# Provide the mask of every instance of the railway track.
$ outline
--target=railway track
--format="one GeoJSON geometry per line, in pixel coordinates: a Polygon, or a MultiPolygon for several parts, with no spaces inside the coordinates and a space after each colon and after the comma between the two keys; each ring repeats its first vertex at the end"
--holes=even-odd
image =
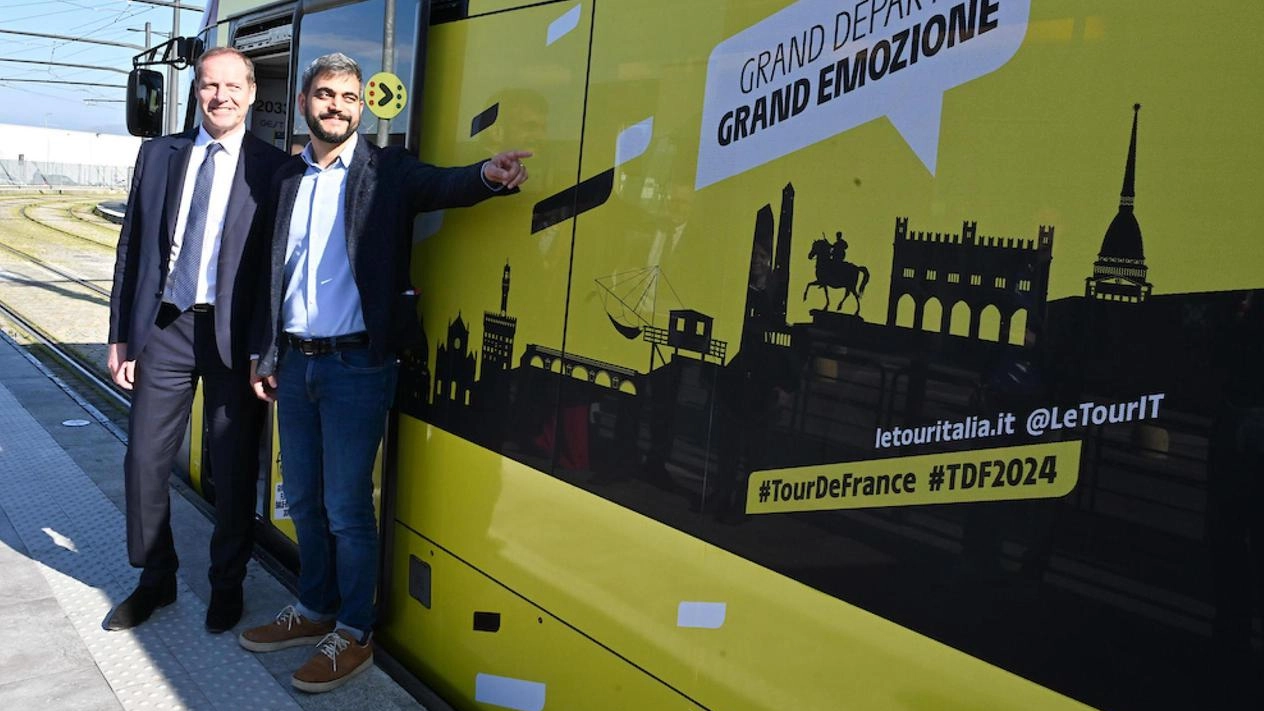
{"type": "Polygon", "coordinates": [[[0,282],[0,317],[22,334],[28,356],[36,359],[74,398],[86,400],[119,432],[124,432],[129,399],[128,393],[112,383],[104,366],[101,338],[93,324],[104,324],[108,310],[109,280],[101,266],[106,255],[102,250],[112,246],[49,223],[48,215],[30,214],[41,207],[69,220],[80,200],[34,196],[3,196],[0,203],[9,218],[0,246],[5,265],[0,282]],[[53,234],[77,238],[72,242],[57,242],[53,234]],[[77,273],[76,263],[88,269],[93,278],[77,273]]]}
{"type": "MultiPolygon", "coordinates": [[[[78,220],[84,225],[97,223],[76,213],[74,208],[82,202],[61,200],[53,202],[42,202],[37,197],[25,196],[7,196],[0,199],[0,205],[15,210],[21,219],[38,227],[75,240],[79,244],[92,245],[92,255],[99,254],[98,249],[113,251],[115,247],[114,243],[85,236],[51,223],[32,213],[37,209],[52,209],[61,211],[64,215],[78,220]]],[[[99,285],[100,279],[88,279],[72,273],[53,263],[43,256],[28,251],[37,243],[33,243],[24,249],[11,243],[14,239],[0,242],[0,252],[8,253],[51,273],[63,280],[76,284],[99,296],[109,298],[109,290],[99,285]]]]}
{"type": "MultiPolygon", "coordinates": [[[[48,207],[48,205],[37,203],[31,203],[18,208],[22,217],[40,226],[80,241],[111,250],[115,248],[116,242],[105,238],[97,239],[79,234],[50,223],[31,214],[32,209],[48,207]]],[[[98,224],[91,220],[75,213],[72,206],[79,203],[69,203],[64,209],[68,215],[86,224],[98,224]]]]}
{"type": "Polygon", "coordinates": [[[106,289],[87,279],[69,273],[32,254],[6,244],[0,243],[0,250],[17,256],[59,276],[63,279],[77,284],[99,295],[109,298],[110,290],[106,289]]]}
{"type": "Polygon", "coordinates": [[[74,203],[67,211],[78,220],[85,223],[94,225],[116,234],[120,226],[114,223],[103,221],[102,218],[90,209],[85,211],[83,210],[76,211],[74,207],[83,203],[74,203]]]}

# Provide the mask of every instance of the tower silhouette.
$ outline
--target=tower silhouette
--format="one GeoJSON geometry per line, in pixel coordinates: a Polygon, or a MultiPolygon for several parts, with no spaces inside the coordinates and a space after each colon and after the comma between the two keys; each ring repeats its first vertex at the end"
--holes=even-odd
{"type": "Polygon", "coordinates": [[[496,378],[498,373],[510,370],[512,363],[512,356],[516,331],[517,319],[507,313],[511,274],[510,264],[506,262],[503,272],[500,308],[498,313],[489,311],[484,314],[481,373],[480,379],[496,378]]]}
{"type": "Polygon", "coordinates": [[[1148,269],[1145,262],[1141,230],[1134,214],[1137,131],[1140,104],[1134,104],[1134,116],[1118,212],[1107,229],[1091,276],[1086,278],[1085,296],[1096,300],[1129,303],[1142,303],[1151,295],[1152,284],[1147,281],[1148,269]]]}
{"type": "Polygon", "coordinates": [[[783,188],[779,227],[775,222],[771,204],[766,204],[757,211],[753,236],[747,295],[744,314],[743,342],[765,342],[788,346],[790,338],[787,322],[787,303],[795,195],[794,185],[789,183],[783,188]]]}

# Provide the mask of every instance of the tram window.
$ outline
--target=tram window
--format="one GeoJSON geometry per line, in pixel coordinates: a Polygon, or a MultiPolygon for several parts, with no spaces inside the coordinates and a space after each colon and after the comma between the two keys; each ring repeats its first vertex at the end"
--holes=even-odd
{"type": "MultiPolygon", "coordinates": [[[[370,0],[349,4],[334,4],[324,0],[305,0],[299,26],[293,90],[295,97],[300,92],[303,72],[316,57],[340,51],[359,62],[364,85],[361,92],[365,102],[369,99],[369,81],[376,73],[387,71],[398,77],[407,94],[407,103],[399,114],[389,119],[379,119],[365,106],[362,112],[359,132],[379,144],[404,145],[410,126],[411,104],[420,98],[412,96],[415,87],[414,70],[419,31],[423,28],[419,0],[370,0]],[[388,38],[385,31],[388,8],[393,10],[393,31],[388,38]]],[[[297,113],[297,102],[292,123],[294,145],[302,146],[307,143],[309,132],[305,119],[297,113]]]]}

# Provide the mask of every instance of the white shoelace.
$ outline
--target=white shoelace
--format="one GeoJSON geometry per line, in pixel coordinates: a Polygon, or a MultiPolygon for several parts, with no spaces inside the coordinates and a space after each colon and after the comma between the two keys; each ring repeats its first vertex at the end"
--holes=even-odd
{"type": "Polygon", "coordinates": [[[280,625],[284,624],[288,632],[301,617],[295,606],[288,605],[275,617],[274,624],[280,625]]]}
{"type": "Polygon", "coordinates": [[[333,666],[333,670],[337,672],[337,655],[348,647],[350,642],[336,631],[325,635],[317,645],[317,651],[324,654],[331,659],[333,666]]]}

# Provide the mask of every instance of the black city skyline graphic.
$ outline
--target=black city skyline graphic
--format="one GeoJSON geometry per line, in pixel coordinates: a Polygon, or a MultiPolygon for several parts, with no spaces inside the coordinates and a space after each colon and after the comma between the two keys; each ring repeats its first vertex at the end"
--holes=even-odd
{"type": "MultiPolygon", "coordinates": [[[[614,332],[645,344],[648,368],[643,371],[538,343],[517,344],[518,320],[512,309],[512,263],[501,266],[501,302],[482,313],[482,343],[472,343],[466,314],[456,313],[439,330],[432,362],[428,345],[404,359],[399,409],[478,444],[1094,706],[1127,710],[1197,708],[1224,645],[1253,639],[1251,605],[1225,581],[1241,579],[1249,556],[1209,552],[1204,526],[1212,508],[1250,503],[1233,495],[1218,451],[1226,390],[1239,387],[1243,369],[1220,367],[1225,353],[1259,347],[1259,333],[1241,334],[1242,292],[1154,293],[1135,209],[1139,105],[1134,105],[1120,199],[1094,263],[1059,265],[1085,274],[1084,295],[1048,300],[1057,225],[1036,225],[1024,236],[989,236],[971,219],[949,233],[893,215],[887,315],[880,324],[860,317],[875,241],[846,232],[807,237],[794,231],[796,187],[786,183],[778,201],[755,209],[742,326],[736,343],[716,339],[715,317],[689,308],[687,291],[663,324],[609,316],[614,332]],[[1064,436],[1082,440],[1078,487],[1065,499],[746,516],[746,480],[756,470],[937,453],[954,447],[941,444],[874,452],[874,430],[1083,401],[1114,402],[1165,392],[1163,415],[1154,422],[1092,426],[1064,436]],[[1148,659],[1187,664],[1188,678],[1119,696],[1116,680],[1148,659]],[[1187,618],[1188,611],[1153,612],[1174,595],[1216,610],[1214,623],[1187,618]],[[806,528],[837,544],[793,551],[777,532],[806,528]],[[808,305],[809,320],[792,324],[787,316],[792,297],[808,305]],[[802,293],[789,294],[791,269],[814,275],[802,293]],[[1123,625],[1137,642],[1121,655],[1111,630],[1123,625]],[[925,604],[931,594],[958,614],[940,615],[925,604]],[[859,571],[880,560],[881,575],[859,571]],[[1016,648],[1014,629],[1029,635],[1016,648]]],[[[1042,441],[1020,434],[953,445],[960,450],[1042,441]]]]}
{"type": "MultiPolygon", "coordinates": [[[[777,219],[770,203],[756,211],[742,343],[750,351],[767,345],[807,352],[823,344],[868,347],[893,354],[932,350],[964,364],[982,365],[1010,346],[1031,347],[1021,329],[1040,331],[1050,316],[1047,299],[1055,226],[1040,225],[1034,239],[979,235],[977,221],[965,221],[958,233],[914,231],[905,217],[895,217],[887,322],[881,326],[859,318],[860,303],[870,276],[866,266],[846,260],[847,243],[841,230],[813,241],[806,257],[814,265],[816,278],[804,287],[804,302],[814,288],[824,295],[824,308],[811,308],[812,321],[790,325],[787,318],[793,243],[795,189],[792,182],[784,187],[777,219]],[[968,313],[966,333],[950,334],[954,310],[968,313]],[[991,309],[1000,327],[992,334],[981,334],[984,315],[991,309]],[[899,304],[912,301],[912,324],[898,324],[899,304]],[[830,288],[845,293],[831,300],[830,288]],[[850,298],[852,313],[842,312],[850,298]]],[[[484,312],[482,344],[470,344],[470,329],[462,313],[455,314],[435,350],[433,385],[426,347],[406,359],[402,411],[505,453],[494,438],[479,435],[486,414],[511,412],[515,372],[534,369],[604,387],[635,398],[656,378],[655,362],[669,368],[676,357],[731,369],[741,353],[724,365],[728,344],[712,337],[714,317],[685,307],[669,311],[666,329],[648,322],[627,326],[611,315],[612,326],[626,338],[641,338],[649,347],[651,371],[646,373],[539,344],[526,344],[516,368],[512,362],[518,319],[509,312],[513,265],[506,262],[502,269],[500,310],[484,312]]],[[[1119,209],[1105,236],[1091,275],[1086,277],[1085,297],[1058,300],[1054,312],[1078,312],[1086,301],[1143,304],[1152,300],[1140,229],[1134,214],[1137,116],[1136,105],[1119,209]]],[[[1135,326],[1145,315],[1139,310],[1127,313],[1127,321],[1135,326]]],[[[759,381],[763,372],[746,373],[759,381]]]]}

